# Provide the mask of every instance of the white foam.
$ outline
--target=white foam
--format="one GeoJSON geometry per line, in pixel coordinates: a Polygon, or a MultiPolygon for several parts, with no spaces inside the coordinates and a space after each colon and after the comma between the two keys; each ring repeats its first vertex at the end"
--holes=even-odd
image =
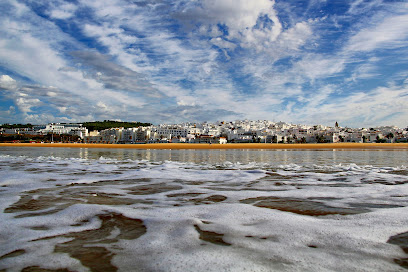
{"type": "MultiPolygon", "coordinates": [[[[373,271],[390,270],[399,270],[392,262],[392,258],[405,256],[398,247],[385,243],[389,236],[405,229],[408,217],[404,216],[398,222],[388,220],[394,216],[384,211],[368,215],[341,217],[325,220],[265,209],[256,208],[248,205],[231,204],[222,204],[200,207],[178,208],[150,211],[148,216],[156,219],[147,220],[148,233],[137,242],[124,241],[121,245],[126,248],[128,253],[124,256],[115,256],[115,263],[120,264],[126,270],[141,262],[146,270],[195,271],[216,271],[228,269],[239,271],[251,269],[251,271],[270,271],[275,269],[287,271],[303,271],[313,269],[317,271],[358,271],[362,268],[373,271]],[[196,224],[204,230],[216,232],[224,235],[224,241],[230,243],[229,247],[218,246],[198,239],[199,235],[193,228],[196,224]],[[139,256],[150,255],[149,262],[143,262],[139,256]],[[203,225],[202,221],[211,222],[203,225]],[[310,245],[318,247],[310,249],[310,245]]],[[[407,214],[407,207],[398,212],[407,214]]]]}
{"type": "MultiPolygon", "coordinates": [[[[4,210],[25,195],[38,199],[42,196],[70,199],[72,191],[77,189],[75,197],[80,198],[84,194],[82,204],[76,203],[56,213],[18,218],[14,216],[48,211],[44,209],[0,214],[0,256],[19,249],[25,249],[26,253],[16,257],[0,260],[0,269],[14,269],[18,272],[25,267],[37,265],[48,269],[65,268],[75,271],[88,271],[77,260],[70,258],[67,254],[53,253],[54,246],[67,238],[37,240],[46,237],[99,228],[101,223],[95,215],[114,212],[143,220],[148,232],[135,240],[122,240],[114,244],[104,245],[116,254],[112,262],[123,271],[132,271],[136,267],[141,271],[368,271],[403,271],[392,259],[407,258],[399,246],[386,243],[390,236],[408,231],[408,182],[405,165],[377,165],[365,162],[337,163],[297,163],[279,164],[275,162],[253,161],[246,163],[230,161],[213,163],[174,161],[158,157],[155,161],[144,159],[112,158],[107,151],[103,156],[94,156],[90,159],[59,156],[26,156],[0,155],[2,177],[0,182],[0,207],[4,210]],[[346,216],[334,215],[319,217],[307,216],[244,204],[241,200],[258,197],[290,198],[305,201],[320,202],[331,207],[348,208],[361,205],[368,209],[366,213],[346,216]],[[112,196],[136,200],[130,205],[87,204],[87,198],[103,192],[112,196]],[[180,189],[147,194],[132,194],[132,187],[149,184],[175,186],[180,189]],[[199,239],[200,235],[195,226],[202,230],[221,234],[223,241],[232,245],[224,246],[199,239]],[[226,196],[226,201],[205,204],[199,201],[214,195],[226,196]],[[405,206],[400,208],[391,207],[376,208],[378,204],[405,206]],[[105,183],[97,181],[119,181],[105,183]],[[34,229],[40,226],[48,229],[34,229]],[[45,267],[40,261],[46,261],[45,267]]],[[[120,231],[116,228],[109,236],[116,237],[120,231]]]]}

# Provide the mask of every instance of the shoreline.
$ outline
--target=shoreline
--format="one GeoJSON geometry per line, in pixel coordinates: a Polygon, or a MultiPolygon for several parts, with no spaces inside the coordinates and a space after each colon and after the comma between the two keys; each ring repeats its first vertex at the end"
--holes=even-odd
{"type": "Polygon", "coordinates": [[[408,143],[332,143],[288,144],[255,143],[239,143],[217,144],[184,143],[163,143],[141,144],[96,144],[74,143],[0,143],[0,147],[49,147],[53,148],[57,147],[62,148],[105,148],[128,149],[173,149],[177,150],[184,149],[318,149],[378,149],[394,149],[399,150],[401,149],[408,150],[408,143]]]}

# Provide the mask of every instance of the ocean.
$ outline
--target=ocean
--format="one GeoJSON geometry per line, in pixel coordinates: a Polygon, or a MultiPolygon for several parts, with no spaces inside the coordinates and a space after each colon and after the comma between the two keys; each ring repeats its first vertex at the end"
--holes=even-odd
{"type": "Polygon", "coordinates": [[[408,150],[166,150],[6,147],[0,148],[0,271],[406,271],[408,266],[408,150]]]}

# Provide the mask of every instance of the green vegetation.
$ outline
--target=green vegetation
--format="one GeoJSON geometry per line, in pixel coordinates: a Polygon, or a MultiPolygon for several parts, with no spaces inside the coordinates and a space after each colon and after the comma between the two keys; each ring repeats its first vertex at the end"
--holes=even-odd
{"type": "Polygon", "coordinates": [[[90,131],[96,130],[100,131],[106,129],[118,127],[130,128],[135,127],[144,126],[148,126],[152,125],[150,123],[132,122],[124,122],[118,121],[104,120],[103,122],[99,121],[90,122],[86,122],[82,123],[84,127],[85,127],[90,131]]]}
{"type": "Polygon", "coordinates": [[[316,138],[316,142],[319,143],[326,143],[327,141],[323,135],[317,135],[316,138]]]}
{"type": "Polygon", "coordinates": [[[33,126],[33,125],[29,123],[27,124],[4,124],[0,126],[0,128],[8,129],[21,128],[32,128],[33,126]]]}
{"type": "MultiPolygon", "coordinates": [[[[152,125],[150,123],[134,122],[123,122],[119,121],[103,120],[105,121],[100,121],[86,122],[82,123],[84,127],[86,127],[89,131],[96,130],[100,131],[106,129],[117,127],[122,127],[127,128],[143,126],[148,126],[152,125]]],[[[34,126],[31,124],[2,124],[0,128],[8,129],[19,128],[31,128],[34,126]]],[[[63,124],[65,123],[60,123],[63,124]]]]}
{"type": "Polygon", "coordinates": [[[386,140],[381,138],[378,136],[376,138],[376,143],[386,143],[386,140]]]}
{"type": "Polygon", "coordinates": [[[60,134],[35,135],[21,134],[0,134],[0,142],[20,142],[24,143],[31,142],[53,142],[51,141],[58,142],[82,142],[82,141],[79,136],[76,135],[60,134]]]}

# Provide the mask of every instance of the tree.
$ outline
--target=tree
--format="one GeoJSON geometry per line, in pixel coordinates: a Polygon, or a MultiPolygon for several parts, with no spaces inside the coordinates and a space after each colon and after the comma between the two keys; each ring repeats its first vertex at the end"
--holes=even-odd
{"type": "Polygon", "coordinates": [[[317,143],[325,143],[325,137],[324,139],[323,135],[317,135],[316,138],[317,143]]]}
{"type": "Polygon", "coordinates": [[[272,137],[272,143],[277,143],[277,137],[278,136],[274,135],[272,137]]]}
{"type": "Polygon", "coordinates": [[[381,139],[379,135],[377,135],[376,140],[377,143],[382,143],[387,142],[383,139],[381,139]]]}
{"type": "Polygon", "coordinates": [[[0,125],[0,128],[10,129],[19,128],[30,128],[30,130],[33,126],[32,124],[28,123],[26,124],[6,124],[0,125]]]}
{"type": "Polygon", "coordinates": [[[85,127],[90,131],[95,130],[101,131],[102,130],[116,127],[120,127],[129,128],[143,126],[148,126],[152,125],[150,123],[132,122],[125,122],[115,121],[105,120],[102,122],[98,121],[90,122],[84,122],[83,125],[85,127]]]}

